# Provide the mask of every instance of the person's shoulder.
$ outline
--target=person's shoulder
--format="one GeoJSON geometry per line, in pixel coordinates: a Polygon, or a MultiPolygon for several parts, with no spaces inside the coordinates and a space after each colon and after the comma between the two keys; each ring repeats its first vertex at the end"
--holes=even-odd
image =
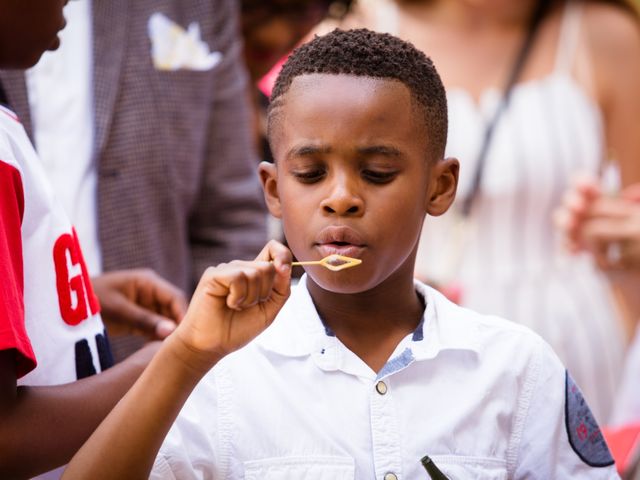
{"type": "Polygon", "coordinates": [[[637,53],[640,48],[640,18],[622,7],[599,1],[586,1],[584,8],[584,30],[586,34],[589,47],[596,60],[600,58],[616,58],[629,53],[637,53]]]}

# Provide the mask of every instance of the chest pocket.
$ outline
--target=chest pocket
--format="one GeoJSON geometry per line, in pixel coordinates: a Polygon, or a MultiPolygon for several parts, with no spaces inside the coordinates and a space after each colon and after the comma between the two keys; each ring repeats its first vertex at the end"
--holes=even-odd
{"type": "Polygon", "coordinates": [[[507,475],[506,463],[504,460],[484,457],[473,457],[449,455],[440,456],[434,455],[431,457],[433,461],[444,474],[451,480],[462,480],[466,479],[483,480],[507,480],[507,475]]]}
{"type": "Polygon", "coordinates": [[[351,480],[355,480],[355,468],[353,459],[347,457],[329,456],[302,456],[298,457],[279,457],[244,462],[245,472],[245,480],[351,480]]]}

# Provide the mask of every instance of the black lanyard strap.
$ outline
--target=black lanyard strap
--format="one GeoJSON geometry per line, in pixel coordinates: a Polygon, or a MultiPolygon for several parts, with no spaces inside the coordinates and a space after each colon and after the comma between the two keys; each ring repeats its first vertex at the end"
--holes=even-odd
{"type": "Polygon", "coordinates": [[[463,201],[462,205],[461,212],[464,217],[468,217],[471,212],[473,204],[479,193],[482,178],[487,155],[496,126],[501,116],[508,106],[513,88],[521,74],[534,42],[539,25],[546,14],[551,0],[539,0],[529,24],[527,32],[522,45],[515,59],[504,89],[502,98],[494,114],[488,123],[485,128],[483,139],[478,155],[471,190],[468,195],[463,201]]]}

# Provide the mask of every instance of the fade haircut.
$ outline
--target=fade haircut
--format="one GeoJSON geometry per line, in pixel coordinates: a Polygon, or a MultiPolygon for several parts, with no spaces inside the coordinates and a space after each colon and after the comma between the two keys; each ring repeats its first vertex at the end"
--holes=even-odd
{"type": "Polygon", "coordinates": [[[447,135],[447,106],[445,90],[432,61],[423,53],[410,43],[388,34],[374,32],[367,29],[344,30],[336,29],[323,36],[318,36],[294,50],[284,65],[275,83],[272,93],[268,117],[271,125],[273,114],[282,103],[282,98],[296,77],[307,74],[340,74],[401,81],[409,90],[413,98],[424,115],[424,124],[429,137],[429,150],[439,158],[443,158],[447,135]]]}

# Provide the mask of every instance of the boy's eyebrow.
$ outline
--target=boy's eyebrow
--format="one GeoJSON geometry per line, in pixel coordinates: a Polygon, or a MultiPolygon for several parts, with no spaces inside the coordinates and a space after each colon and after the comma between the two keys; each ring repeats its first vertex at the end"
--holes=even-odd
{"type": "MultiPolygon", "coordinates": [[[[382,145],[374,145],[370,146],[358,147],[356,150],[359,155],[367,156],[380,155],[391,157],[401,157],[402,155],[400,151],[394,147],[382,145]]],[[[302,145],[304,146],[294,147],[287,153],[287,158],[306,156],[311,156],[321,154],[331,153],[332,148],[329,146],[302,145]]]]}
{"type": "Polygon", "coordinates": [[[400,151],[394,147],[382,145],[375,145],[371,146],[361,147],[357,148],[357,152],[361,155],[367,156],[376,155],[381,155],[391,157],[401,157],[402,155],[400,151]]]}
{"type": "Polygon", "coordinates": [[[294,147],[290,149],[287,153],[286,157],[289,158],[296,157],[313,156],[313,155],[330,153],[332,149],[328,146],[303,145],[303,146],[294,147]]]}

